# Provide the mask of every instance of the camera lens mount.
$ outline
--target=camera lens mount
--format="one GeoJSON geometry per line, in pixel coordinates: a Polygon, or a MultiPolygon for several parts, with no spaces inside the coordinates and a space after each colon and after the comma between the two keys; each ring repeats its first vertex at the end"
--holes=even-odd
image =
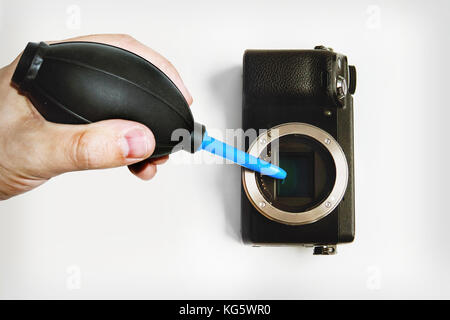
{"type": "MultiPolygon", "coordinates": [[[[348,178],[348,167],[346,158],[342,149],[336,140],[327,132],[317,127],[305,123],[293,122],[276,126],[268,130],[259,136],[251,145],[248,152],[256,157],[261,157],[264,151],[273,144],[275,145],[282,137],[293,135],[297,135],[311,139],[315,144],[319,144],[330,156],[334,165],[335,173],[331,189],[323,198],[321,202],[314,206],[305,210],[293,212],[285,210],[278,205],[271,199],[264,195],[261,189],[258,174],[245,168],[242,173],[242,181],[246,195],[252,204],[261,214],[270,219],[284,224],[293,225],[301,225],[315,222],[323,218],[333,211],[340,202],[346,190],[348,178]]],[[[291,196],[292,190],[281,190],[280,193],[291,196]]],[[[307,178],[304,170],[302,175],[293,178],[300,180],[307,178]]],[[[302,186],[298,186],[294,185],[294,192],[302,192],[302,186]]],[[[280,155],[272,154],[270,159],[276,159],[280,155]]],[[[302,159],[296,160],[300,167],[302,159]]],[[[279,149],[274,152],[282,154],[279,149]]],[[[290,173],[288,169],[288,178],[290,173]]]]}

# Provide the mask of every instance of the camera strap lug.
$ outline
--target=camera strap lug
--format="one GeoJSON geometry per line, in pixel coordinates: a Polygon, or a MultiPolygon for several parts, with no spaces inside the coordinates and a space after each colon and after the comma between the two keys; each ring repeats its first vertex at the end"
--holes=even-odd
{"type": "Polygon", "coordinates": [[[314,246],[313,253],[313,255],[335,255],[337,252],[337,246],[333,244],[328,244],[330,245],[322,245],[314,246]]]}

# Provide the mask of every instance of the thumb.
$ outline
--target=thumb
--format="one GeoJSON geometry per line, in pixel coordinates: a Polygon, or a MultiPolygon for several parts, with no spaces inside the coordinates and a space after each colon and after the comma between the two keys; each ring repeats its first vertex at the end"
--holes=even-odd
{"type": "Polygon", "coordinates": [[[139,123],[125,120],[107,120],[85,125],[64,125],[52,123],[47,123],[45,130],[45,134],[46,138],[44,144],[43,156],[44,160],[42,165],[48,169],[51,176],[70,171],[107,168],[128,165],[141,161],[149,157],[153,153],[155,146],[155,141],[153,133],[145,126],[139,123]]]}

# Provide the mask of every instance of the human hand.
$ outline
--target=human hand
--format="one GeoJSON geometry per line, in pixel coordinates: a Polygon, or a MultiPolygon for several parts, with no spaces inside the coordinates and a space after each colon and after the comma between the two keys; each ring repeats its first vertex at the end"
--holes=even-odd
{"type": "MultiPolygon", "coordinates": [[[[127,165],[131,172],[142,179],[149,180],[156,174],[157,166],[167,161],[168,156],[145,161],[153,152],[155,147],[155,139],[150,129],[140,123],[124,120],[109,120],[83,125],[69,125],[52,123],[45,120],[26,97],[18,93],[11,83],[11,79],[20,57],[19,55],[10,65],[0,69],[0,200],[4,200],[37,187],[49,179],[65,172],[92,169],[109,168],[127,165]]],[[[126,49],[150,61],[168,76],[178,87],[191,106],[192,98],[183,83],[178,73],[169,61],[153,50],[127,35],[90,35],[59,41],[53,41],[48,43],[71,41],[87,41],[104,43],[126,49]]]]}

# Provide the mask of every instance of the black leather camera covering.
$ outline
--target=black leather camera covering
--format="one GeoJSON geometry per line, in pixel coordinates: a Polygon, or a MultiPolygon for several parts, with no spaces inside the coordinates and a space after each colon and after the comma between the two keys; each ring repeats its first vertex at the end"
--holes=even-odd
{"type": "MultiPolygon", "coordinates": [[[[356,72],[350,80],[346,57],[331,51],[314,49],[316,50],[247,50],[244,55],[243,68],[243,129],[268,129],[277,125],[290,122],[301,122],[314,125],[330,133],[340,144],[346,156],[349,169],[348,185],[343,199],[335,210],[319,221],[309,224],[297,226],[288,225],[270,220],[257,211],[249,201],[242,186],[241,209],[241,219],[242,237],[245,242],[260,244],[268,243],[313,244],[334,244],[354,241],[354,182],[353,149],[353,97],[349,94],[342,102],[336,97],[335,77],[339,69],[354,91],[356,72]],[[341,69],[337,64],[338,57],[341,61],[341,69]],[[331,115],[325,116],[326,111],[331,111],[331,115]]],[[[246,141],[247,150],[252,141],[246,141]]]]}
{"type": "Polygon", "coordinates": [[[247,72],[244,84],[244,93],[247,100],[270,102],[274,102],[285,105],[294,104],[299,107],[311,105],[324,106],[334,104],[333,87],[330,77],[333,71],[335,54],[325,50],[303,50],[301,54],[297,51],[280,50],[264,51],[252,51],[248,50],[244,59],[244,68],[247,72]]]}

